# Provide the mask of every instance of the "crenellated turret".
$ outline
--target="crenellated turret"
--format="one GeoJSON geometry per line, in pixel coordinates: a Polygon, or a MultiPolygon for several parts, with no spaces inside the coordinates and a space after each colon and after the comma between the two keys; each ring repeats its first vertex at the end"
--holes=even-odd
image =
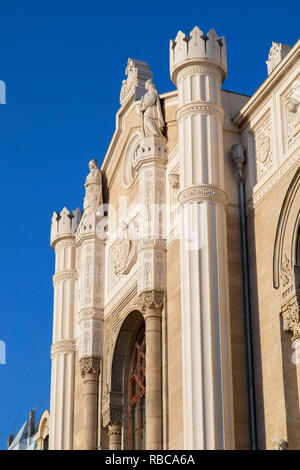
{"type": "Polygon", "coordinates": [[[186,36],[182,31],[179,31],[175,39],[170,41],[170,71],[172,80],[176,85],[177,81],[177,75],[180,70],[187,65],[198,64],[199,62],[213,64],[219,68],[222,74],[222,80],[225,80],[227,73],[227,63],[226,44],[224,36],[219,38],[215,30],[211,29],[206,36],[204,34],[196,25],[190,33],[190,37],[186,36]]]}
{"type": "Polygon", "coordinates": [[[178,109],[176,115],[179,137],[180,173],[180,189],[178,195],[178,201],[182,209],[181,224],[181,289],[183,376],[184,449],[234,449],[234,431],[232,415],[233,406],[231,394],[232,390],[228,283],[227,266],[226,206],[223,133],[224,111],[222,107],[221,86],[227,74],[226,51],[225,39],[218,37],[213,28],[205,36],[198,27],[194,27],[189,38],[180,31],[170,45],[170,75],[178,90],[178,109]]]}
{"type": "Polygon", "coordinates": [[[75,235],[75,233],[79,225],[81,219],[82,213],[81,209],[78,207],[73,211],[69,211],[65,206],[61,212],[54,212],[52,217],[51,224],[51,245],[53,249],[56,242],[60,239],[67,238],[71,235],[75,235]]]}

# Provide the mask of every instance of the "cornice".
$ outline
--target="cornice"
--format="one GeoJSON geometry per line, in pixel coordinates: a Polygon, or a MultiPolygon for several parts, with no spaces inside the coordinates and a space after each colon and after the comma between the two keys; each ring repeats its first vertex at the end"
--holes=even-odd
{"type": "Polygon", "coordinates": [[[282,78],[293,65],[299,60],[300,56],[300,40],[298,40],[289,53],[282,61],[272,72],[265,80],[262,84],[252,96],[243,108],[238,113],[233,120],[233,122],[236,126],[241,127],[248,119],[252,112],[257,109],[259,105],[267,96],[272,89],[282,78]]]}

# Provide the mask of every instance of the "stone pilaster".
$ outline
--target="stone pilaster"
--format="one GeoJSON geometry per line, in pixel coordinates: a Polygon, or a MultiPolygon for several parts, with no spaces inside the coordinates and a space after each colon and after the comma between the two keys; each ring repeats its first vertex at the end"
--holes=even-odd
{"type": "Polygon", "coordinates": [[[181,31],[170,45],[170,69],[171,77],[178,89],[179,103],[177,118],[179,133],[180,175],[180,188],[177,200],[181,206],[181,298],[182,326],[184,445],[185,449],[234,449],[234,436],[229,305],[226,212],[227,197],[224,190],[223,120],[224,116],[221,101],[221,85],[227,74],[225,38],[219,38],[214,30],[210,30],[206,36],[196,26],[187,38],[181,31]]]}
{"type": "Polygon", "coordinates": [[[101,172],[95,159],[89,162],[90,172],[85,182],[86,194],[84,201],[84,212],[79,226],[76,233],[76,238],[80,254],[78,296],[77,335],[77,346],[83,384],[84,408],[84,440],[83,449],[88,450],[97,449],[98,395],[99,375],[101,371],[101,363],[103,351],[103,330],[104,288],[105,248],[105,239],[102,232],[104,218],[102,200],[102,185],[101,172]]]}
{"type": "Polygon", "coordinates": [[[165,211],[165,186],[166,182],[165,167],[167,159],[166,154],[166,138],[152,136],[143,139],[138,152],[136,163],[136,168],[139,174],[139,200],[140,204],[138,254],[138,291],[140,298],[140,308],[145,317],[146,342],[146,450],[162,450],[162,352],[162,320],[161,313],[165,286],[166,268],[165,211]]]}
{"type": "Polygon", "coordinates": [[[79,223],[81,215],[80,209],[70,212],[65,208],[59,213],[55,212],[52,219],[51,234],[51,244],[55,252],[55,273],[53,277],[54,293],[53,340],[51,351],[52,366],[51,379],[50,420],[50,437],[49,448],[59,450],[69,450],[73,448],[73,427],[74,393],[75,355],[74,317],[76,314],[75,299],[77,295],[77,280],[78,276],[77,265],[77,247],[75,233],[79,223]]]}

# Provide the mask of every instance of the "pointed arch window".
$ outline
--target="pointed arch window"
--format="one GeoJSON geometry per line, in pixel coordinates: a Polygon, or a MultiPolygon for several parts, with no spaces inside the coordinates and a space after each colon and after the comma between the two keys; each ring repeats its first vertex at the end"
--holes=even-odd
{"type": "Polygon", "coordinates": [[[144,325],[139,332],[135,341],[131,355],[128,388],[129,395],[128,410],[129,423],[128,444],[128,449],[140,450],[145,449],[146,425],[146,404],[145,400],[146,390],[146,353],[145,330],[144,325]]]}

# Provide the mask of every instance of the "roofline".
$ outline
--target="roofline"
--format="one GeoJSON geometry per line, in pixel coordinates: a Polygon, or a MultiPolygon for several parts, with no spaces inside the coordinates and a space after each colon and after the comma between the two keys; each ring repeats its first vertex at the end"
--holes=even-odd
{"type": "Polygon", "coordinates": [[[300,55],[300,38],[292,48],[285,58],[278,65],[264,81],[261,85],[252,96],[246,104],[238,113],[234,118],[233,122],[236,126],[240,127],[247,119],[254,109],[257,109],[258,104],[264,99],[271,89],[282,77],[285,74],[286,70],[290,68],[300,55]]]}

